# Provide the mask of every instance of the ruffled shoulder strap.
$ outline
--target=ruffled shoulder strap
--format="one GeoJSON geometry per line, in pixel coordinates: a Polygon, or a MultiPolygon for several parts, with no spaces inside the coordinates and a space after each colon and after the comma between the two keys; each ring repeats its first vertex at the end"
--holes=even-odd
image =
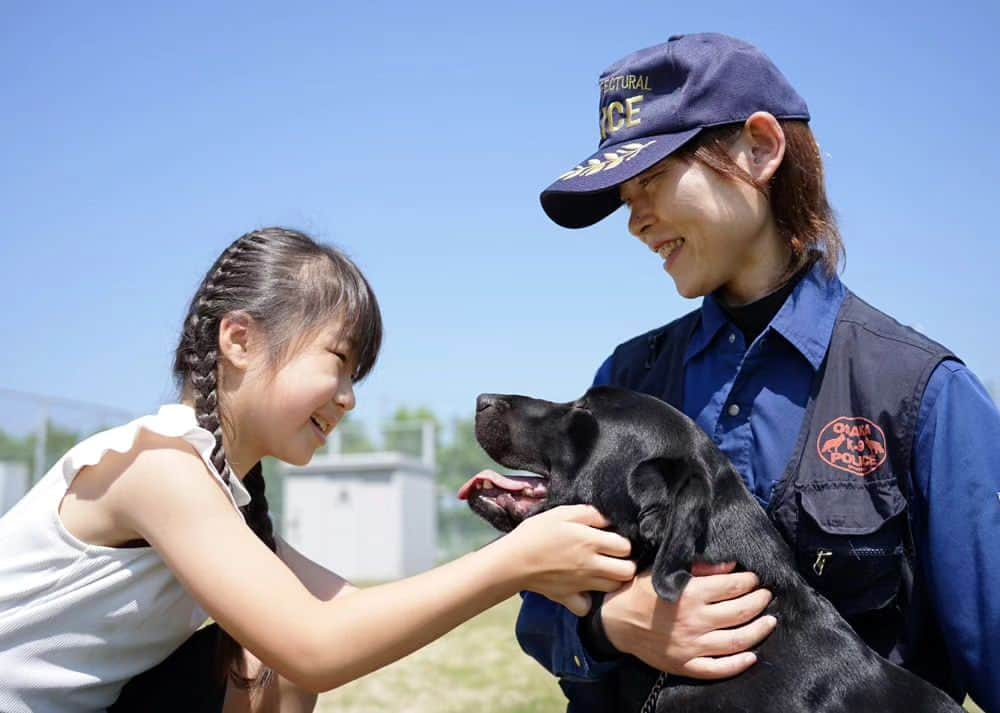
{"type": "Polygon", "coordinates": [[[239,478],[231,476],[227,485],[212,463],[211,456],[215,443],[214,435],[197,425],[195,413],[191,407],[181,404],[168,404],[161,407],[156,414],[145,416],[118,427],[107,430],[94,435],[78,444],[67,453],[62,462],[62,473],[68,484],[83,467],[97,464],[110,451],[126,453],[131,450],[141,430],[146,430],[167,437],[184,439],[193,445],[213,476],[221,485],[237,509],[249,503],[252,498],[239,478]]]}

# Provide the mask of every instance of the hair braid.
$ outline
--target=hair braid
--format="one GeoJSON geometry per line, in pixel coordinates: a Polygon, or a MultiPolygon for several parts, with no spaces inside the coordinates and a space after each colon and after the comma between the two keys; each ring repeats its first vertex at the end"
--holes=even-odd
{"type": "Polygon", "coordinates": [[[221,316],[215,303],[227,281],[228,274],[237,266],[241,253],[245,253],[244,242],[249,236],[243,236],[232,244],[220,257],[204,281],[202,286],[192,303],[185,332],[191,336],[191,350],[185,355],[188,368],[188,375],[193,391],[195,412],[199,426],[210,432],[216,440],[211,459],[216,469],[228,486],[231,473],[226,458],[223,445],[222,423],[218,408],[217,384],[218,378],[218,332],[221,316]]]}
{"type": "MultiPolygon", "coordinates": [[[[178,350],[178,361],[183,361],[183,369],[191,386],[197,423],[213,435],[215,442],[211,457],[212,463],[227,485],[232,476],[225,452],[217,389],[218,385],[218,331],[221,318],[216,301],[233,275],[240,272],[240,261],[253,234],[248,234],[235,241],[220,257],[208,274],[192,302],[183,332],[181,346],[178,350]]],[[[243,480],[251,496],[251,502],[241,509],[248,524],[255,533],[273,552],[277,549],[269,514],[261,465],[257,462],[243,480]]],[[[223,681],[228,674],[238,685],[253,686],[256,680],[246,678],[234,665],[242,647],[221,627],[218,648],[219,676],[223,681]]],[[[256,679],[257,685],[265,685],[270,672],[266,669],[256,679]]]]}
{"type": "Polygon", "coordinates": [[[257,462],[244,478],[243,483],[251,496],[251,501],[241,509],[249,525],[257,535],[272,551],[276,551],[276,545],[273,528],[273,523],[269,514],[269,508],[265,492],[265,483],[261,463],[257,462]]]}

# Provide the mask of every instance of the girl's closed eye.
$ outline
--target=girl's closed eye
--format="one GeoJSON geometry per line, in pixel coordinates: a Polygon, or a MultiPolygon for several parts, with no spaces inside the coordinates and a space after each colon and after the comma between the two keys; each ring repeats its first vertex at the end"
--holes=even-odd
{"type": "Polygon", "coordinates": [[[359,367],[358,363],[353,357],[353,353],[351,349],[346,347],[327,348],[327,351],[339,359],[340,363],[349,371],[351,382],[356,382],[360,380],[359,367]]]}

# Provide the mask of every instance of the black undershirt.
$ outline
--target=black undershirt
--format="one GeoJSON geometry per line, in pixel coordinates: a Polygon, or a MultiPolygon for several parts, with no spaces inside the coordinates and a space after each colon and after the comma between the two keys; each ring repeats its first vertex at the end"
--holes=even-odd
{"type": "Polygon", "coordinates": [[[718,297],[718,304],[733,323],[743,334],[747,345],[751,344],[766,328],[780,309],[796,286],[809,271],[815,263],[815,259],[811,259],[777,290],[748,304],[736,306],[726,305],[722,299],[718,297]]]}

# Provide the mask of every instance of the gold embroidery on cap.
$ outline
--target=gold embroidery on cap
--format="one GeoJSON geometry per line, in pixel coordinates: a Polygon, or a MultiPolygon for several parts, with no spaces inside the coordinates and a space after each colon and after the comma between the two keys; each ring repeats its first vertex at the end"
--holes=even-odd
{"type": "Polygon", "coordinates": [[[637,95],[626,99],[626,127],[633,127],[638,125],[642,122],[637,116],[639,113],[639,107],[637,105],[643,101],[644,95],[637,95]]]}
{"type": "Polygon", "coordinates": [[[607,93],[613,91],[627,91],[635,89],[646,91],[651,91],[651,83],[649,75],[616,75],[599,80],[600,92],[602,96],[607,93]]]}
{"type": "Polygon", "coordinates": [[[645,143],[629,143],[619,148],[614,152],[603,153],[604,160],[592,158],[584,165],[578,165],[571,170],[559,176],[557,180],[565,181],[575,177],[592,175],[601,171],[617,167],[622,163],[630,160],[640,153],[643,149],[655,143],[655,139],[645,143]]]}
{"type": "Polygon", "coordinates": [[[608,134],[617,132],[627,127],[633,127],[640,124],[641,120],[638,116],[640,107],[636,106],[643,101],[644,95],[641,94],[626,98],[624,104],[618,101],[614,101],[605,106],[601,107],[599,123],[602,140],[607,138],[608,134]]]}

